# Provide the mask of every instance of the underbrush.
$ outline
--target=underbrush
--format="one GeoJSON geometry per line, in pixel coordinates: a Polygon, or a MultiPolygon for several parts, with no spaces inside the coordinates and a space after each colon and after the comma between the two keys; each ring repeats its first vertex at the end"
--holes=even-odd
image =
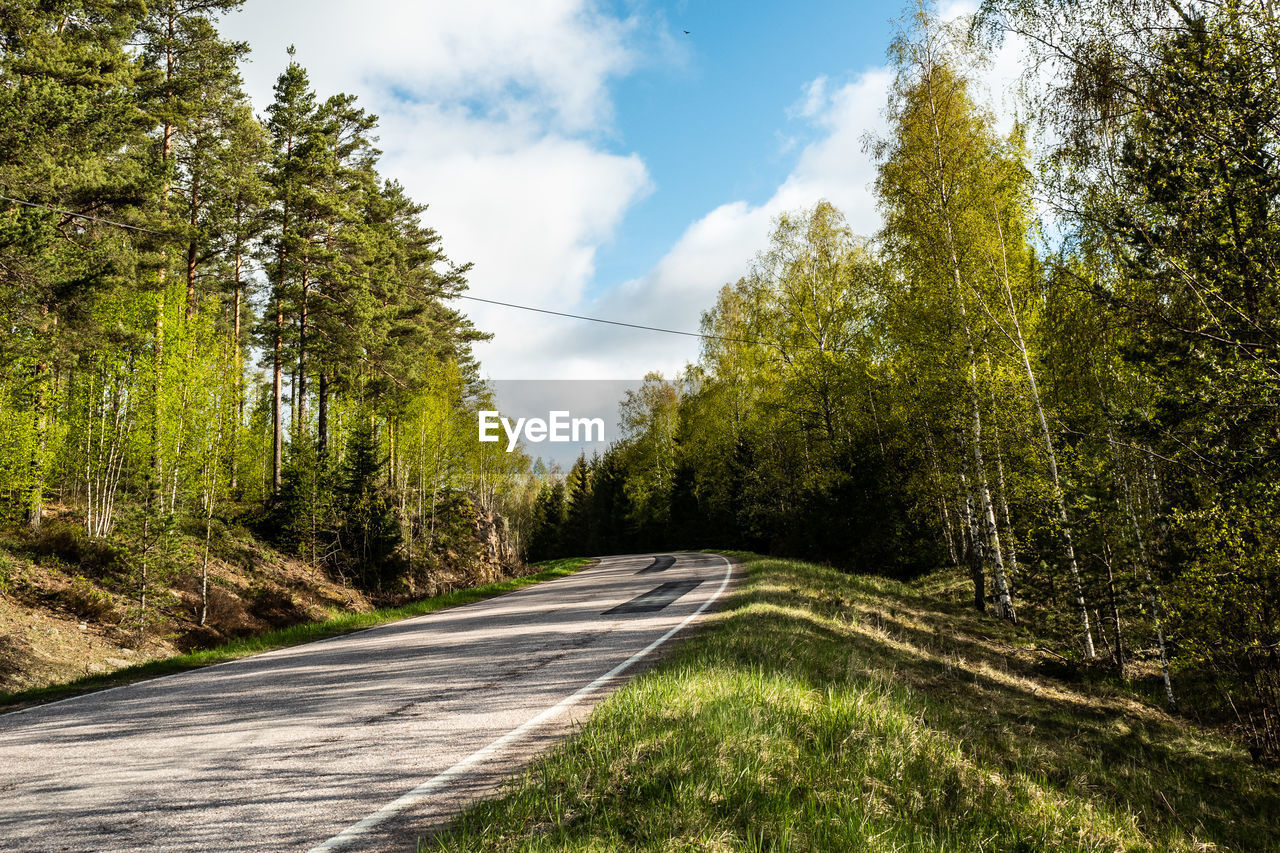
{"type": "Polygon", "coordinates": [[[25,707],[74,695],[232,660],[263,652],[336,636],[485,599],[543,581],[572,574],[593,561],[584,558],[551,561],[531,567],[530,574],[486,585],[460,589],[396,607],[341,614],[325,620],[308,622],[236,640],[216,646],[120,669],[109,674],[90,676],[62,684],[0,695],[0,707],[25,707]]]}

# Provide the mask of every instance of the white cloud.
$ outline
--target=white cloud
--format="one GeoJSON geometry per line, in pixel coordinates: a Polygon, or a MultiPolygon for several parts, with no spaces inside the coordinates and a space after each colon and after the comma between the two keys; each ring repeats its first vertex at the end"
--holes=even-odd
{"type": "MultiPolygon", "coordinates": [[[[526,136],[512,133],[506,126],[480,140],[471,140],[475,122],[437,114],[425,119],[416,109],[411,115],[388,117],[386,137],[400,140],[386,158],[386,171],[399,175],[413,196],[431,201],[425,219],[443,235],[447,252],[455,260],[475,263],[469,279],[473,293],[486,298],[560,309],[577,304],[594,276],[596,249],[611,238],[628,206],[650,189],[648,174],[638,155],[616,155],[594,149],[588,143],[557,135],[526,136]]],[[[552,353],[539,343],[547,334],[548,324],[541,316],[470,302],[460,305],[480,328],[495,332],[495,339],[477,349],[482,362],[493,375],[508,378],[537,378],[544,365],[531,364],[530,355],[552,353]]]]}
{"type": "Polygon", "coordinates": [[[358,5],[346,0],[257,0],[226,19],[226,34],[251,42],[256,56],[245,77],[251,93],[263,105],[269,97],[271,85],[286,61],[284,50],[290,43],[297,45],[299,61],[309,69],[320,91],[354,91],[380,102],[389,96],[431,103],[470,102],[497,116],[539,113],[559,127],[574,131],[594,128],[609,117],[608,79],[625,72],[637,58],[629,43],[640,23],[635,19],[621,20],[600,13],[586,0],[525,0],[519,3],[491,0],[408,2],[404,0],[368,0],[358,5]]]}
{"type": "Polygon", "coordinates": [[[798,116],[804,118],[814,118],[820,115],[825,109],[829,102],[827,91],[828,77],[824,75],[820,75],[804,87],[804,94],[800,101],[789,111],[792,116],[798,116]]]}
{"type": "MultiPolygon", "coordinates": [[[[821,136],[803,148],[792,171],[767,201],[757,206],[740,201],[722,204],[692,224],[649,274],[607,292],[585,309],[590,314],[680,330],[697,331],[701,313],[713,306],[720,287],[745,275],[755,254],[765,247],[774,221],[782,213],[811,207],[824,198],[843,212],[854,232],[871,237],[882,225],[873,189],[877,168],[865,142],[888,134],[885,113],[894,71],[878,66],[835,88],[825,74],[806,84],[789,115],[807,119],[821,136]]],[[[607,327],[563,326],[553,350],[558,358],[544,362],[544,369],[567,371],[556,375],[584,378],[635,378],[654,368],[671,376],[698,355],[698,342],[643,332],[620,333],[607,327]],[[607,359],[592,355],[607,352],[607,359]]],[[[1011,39],[978,69],[974,95],[991,103],[1000,133],[1009,131],[1017,105],[1015,91],[1021,70],[1019,42],[1011,39]]],[[[956,2],[944,9],[944,20],[975,11],[973,3],[956,2]]]]}
{"type": "MultiPolygon", "coordinates": [[[[782,213],[811,206],[824,197],[843,211],[855,232],[870,235],[881,225],[871,185],[875,177],[875,165],[863,149],[865,136],[884,133],[884,110],[892,73],[879,67],[828,93],[824,77],[805,86],[800,113],[805,113],[822,136],[803,148],[791,173],[768,200],[759,206],[737,201],[720,205],[692,224],[649,274],[604,293],[586,309],[591,315],[686,331],[697,331],[701,313],[713,306],[720,287],[745,275],[755,254],[765,247],[775,219],[782,213]]],[[[658,369],[670,377],[698,355],[698,342],[643,332],[621,332],[606,326],[589,328],[565,325],[552,349],[558,358],[545,364],[546,370],[568,370],[563,375],[578,378],[634,378],[658,369]]]]}
{"type": "MultiPolygon", "coordinates": [[[[291,42],[321,96],[340,91],[356,93],[365,107],[382,115],[383,172],[402,181],[412,196],[431,203],[425,221],[440,231],[452,259],[473,262],[472,291],[478,296],[695,332],[701,312],[713,306],[718,288],[744,274],[754,254],[765,246],[775,216],[828,199],[843,211],[856,232],[871,235],[880,225],[871,186],[875,171],[863,139],[884,133],[884,109],[892,72],[874,67],[840,86],[823,74],[803,87],[788,115],[819,135],[800,150],[791,173],[763,205],[729,200],[692,223],[649,273],[583,301],[594,277],[596,251],[612,238],[628,208],[653,188],[640,155],[615,153],[604,147],[611,128],[610,82],[648,57],[677,66],[684,58],[664,23],[605,16],[591,0],[545,0],[468,2],[367,0],[353,16],[351,0],[256,0],[227,20],[226,33],[251,42],[255,55],[244,76],[259,109],[264,109],[291,42]]],[[[698,354],[696,341],[464,302],[466,312],[496,339],[476,349],[488,375],[503,378],[636,378],[655,368],[670,375],[698,354]]],[[[1008,93],[1017,74],[1016,53],[1007,45],[984,72],[995,92],[1008,93]]],[[[972,11],[972,2],[951,3],[950,13],[972,11]]],[[[993,105],[1006,116],[1008,103],[993,105]]]]}
{"type": "MultiPolygon", "coordinates": [[[[526,304],[572,306],[593,280],[596,250],[612,237],[627,208],[651,189],[647,170],[637,154],[616,154],[602,147],[613,118],[608,83],[638,62],[640,42],[652,41],[650,53],[677,61],[668,35],[651,22],[603,15],[592,0],[471,0],[467,2],[368,0],[358,7],[348,0],[257,0],[224,21],[225,34],[250,42],[254,56],[245,70],[246,86],[261,113],[271,101],[274,81],[288,60],[284,49],[292,43],[320,98],[341,91],[357,94],[363,107],[379,115],[384,175],[402,181],[411,196],[431,204],[424,221],[441,232],[450,258],[475,263],[469,280],[476,295],[526,304]]],[[[462,306],[480,328],[497,335],[477,353],[495,376],[541,375],[529,354],[546,351],[554,327],[510,310],[466,302],[462,306]]]]}

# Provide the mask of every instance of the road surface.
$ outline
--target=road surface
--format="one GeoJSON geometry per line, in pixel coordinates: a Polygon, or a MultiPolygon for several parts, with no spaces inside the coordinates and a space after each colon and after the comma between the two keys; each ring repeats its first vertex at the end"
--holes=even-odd
{"type": "Polygon", "coordinates": [[[672,560],[651,556],[608,557],[590,569],[489,600],[352,634],[0,716],[0,851],[157,851],[410,850],[422,829],[439,824],[468,802],[486,793],[585,715],[586,709],[652,658],[719,598],[732,576],[729,562],[717,555],[683,554],[672,560]]]}

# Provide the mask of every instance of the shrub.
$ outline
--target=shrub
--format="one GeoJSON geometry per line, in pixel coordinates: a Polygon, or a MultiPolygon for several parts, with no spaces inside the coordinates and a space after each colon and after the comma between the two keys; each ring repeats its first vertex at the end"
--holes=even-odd
{"type": "Polygon", "coordinates": [[[29,547],[35,556],[54,559],[77,569],[79,574],[90,577],[99,578],[121,569],[125,563],[125,556],[121,549],[108,540],[90,538],[79,526],[62,523],[47,524],[38,531],[34,532],[29,547]]]}
{"type": "Polygon", "coordinates": [[[68,586],[59,592],[58,600],[73,613],[83,619],[90,619],[102,622],[111,622],[118,621],[118,616],[112,596],[94,586],[92,582],[82,575],[76,575],[68,586]]]}

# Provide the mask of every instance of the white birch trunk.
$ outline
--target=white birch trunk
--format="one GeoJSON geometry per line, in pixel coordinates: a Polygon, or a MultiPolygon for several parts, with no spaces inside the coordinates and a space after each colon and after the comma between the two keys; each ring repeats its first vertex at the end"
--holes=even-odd
{"type": "MultiPolygon", "coordinates": [[[[1134,505],[1132,490],[1120,467],[1120,457],[1109,419],[1104,416],[1108,443],[1117,485],[1123,497],[1127,517],[1133,533],[1143,572],[1148,605],[1156,638],[1166,700],[1171,711],[1177,711],[1178,706],[1172,686],[1171,676],[1162,622],[1159,597],[1151,571],[1150,553],[1134,505]]],[[[1099,394],[1101,400],[1102,390],[1099,384],[1099,394]]]]}
{"type": "Polygon", "coordinates": [[[995,221],[999,235],[1004,267],[1002,282],[1007,308],[1016,336],[1015,341],[1021,357],[1047,458],[1047,464],[1067,565],[1074,589],[1077,609],[1083,634],[1083,649],[1086,660],[1097,657],[1074,544],[1072,528],[1066,508],[1064,491],[1061,486],[1055,446],[1048,426],[1044,408],[1011,290],[1003,230],[997,214],[995,221]]]}
{"type": "Polygon", "coordinates": [[[969,391],[972,429],[971,442],[975,482],[988,549],[994,570],[999,617],[1017,622],[1009,591],[981,447],[981,415],[978,399],[977,372],[972,335],[965,306],[963,278],[947,189],[946,172],[942,156],[942,135],[938,120],[938,107],[931,85],[929,91],[939,202],[945,229],[945,235],[955,287],[954,296],[958,312],[966,335],[969,375],[969,391]]]}
{"type": "Polygon", "coordinates": [[[995,420],[996,402],[994,375],[991,369],[991,362],[988,356],[988,373],[991,378],[991,400],[993,417],[992,426],[997,479],[997,493],[1006,530],[1006,545],[1008,560],[1008,577],[1011,597],[1014,583],[1019,571],[1014,528],[1008,502],[1002,455],[1000,433],[998,424],[995,420]]]}

